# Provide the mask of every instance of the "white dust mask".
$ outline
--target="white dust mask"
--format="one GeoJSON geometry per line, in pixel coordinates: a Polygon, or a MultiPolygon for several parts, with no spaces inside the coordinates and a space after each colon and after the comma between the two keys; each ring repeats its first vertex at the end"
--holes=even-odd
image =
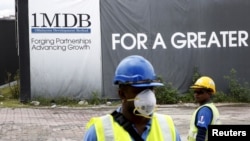
{"type": "Polygon", "coordinates": [[[129,101],[135,100],[134,101],[135,110],[134,108],[134,114],[141,116],[143,116],[147,118],[150,118],[150,115],[155,111],[156,103],[156,99],[155,95],[153,91],[149,89],[147,89],[141,92],[133,99],[129,99],[129,101]],[[138,111],[139,113],[139,114],[135,112],[138,111]]]}

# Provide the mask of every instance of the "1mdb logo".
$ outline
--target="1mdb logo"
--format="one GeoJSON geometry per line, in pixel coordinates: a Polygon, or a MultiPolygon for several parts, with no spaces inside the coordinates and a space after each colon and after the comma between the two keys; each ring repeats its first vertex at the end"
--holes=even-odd
{"type": "Polygon", "coordinates": [[[45,13],[41,13],[37,14],[38,13],[33,13],[32,15],[33,19],[31,18],[32,27],[31,30],[32,33],[91,33],[91,29],[89,27],[91,26],[90,15],[88,14],[84,14],[60,13],[56,13],[53,15],[49,15],[45,13]]]}
{"type": "Polygon", "coordinates": [[[86,27],[84,28],[92,26],[91,25],[90,16],[89,14],[85,14],[79,13],[80,14],[66,13],[56,13],[53,15],[49,15],[45,13],[41,13],[37,14],[38,13],[33,13],[32,16],[33,20],[32,27],[36,27],[49,28],[53,27],[54,28],[58,28],[75,27],[79,28],[86,27]]]}

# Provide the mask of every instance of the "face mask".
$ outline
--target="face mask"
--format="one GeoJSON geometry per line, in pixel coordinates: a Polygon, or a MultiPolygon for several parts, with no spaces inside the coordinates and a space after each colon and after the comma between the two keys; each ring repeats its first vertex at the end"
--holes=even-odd
{"type": "Polygon", "coordinates": [[[133,112],[137,115],[147,117],[145,118],[150,118],[150,115],[155,111],[156,103],[156,99],[155,95],[153,91],[149,89],[147,89],[141,92],[133,99],[129,99],[128,101],[134,101],[134,104],[135,108],[133,112]],[[136,113],[137,110],[140,113],[136,113]]]}

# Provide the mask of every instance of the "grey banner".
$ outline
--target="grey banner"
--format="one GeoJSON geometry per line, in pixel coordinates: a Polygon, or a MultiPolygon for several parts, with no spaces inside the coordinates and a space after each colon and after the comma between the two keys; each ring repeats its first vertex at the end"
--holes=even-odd
{"type": "Polygon", "coordinates": [[[112,83],[114,72],[117,65],[121,59],[129,55],[135,54],[142,55],[151,61],[157,74],[162,77],[165,82],[170,82],[182,93],[187,91],[192,82],[195,67],[201,75],[210,75],[214,80],[217,87],[217,91],[226,91],[228,88],[228,84],[224,77],[225,75],[229,75],[231,69],[237,70],[237,79],[241,82],[250,82],[250,71],[249,54],[250,50],[249,43],[250,19],[248,15],[250,3],[246,0],[229,1],[227,0],[214,0],[210,1],[204,0],[159,0],[155,1],[147,0],[138,0],[134,1],[128,0],[123,1],[111,0],[101,0],[101,20],[102,40],[103,74],[103,97],[117,98],[118,96],[112,83]]]}

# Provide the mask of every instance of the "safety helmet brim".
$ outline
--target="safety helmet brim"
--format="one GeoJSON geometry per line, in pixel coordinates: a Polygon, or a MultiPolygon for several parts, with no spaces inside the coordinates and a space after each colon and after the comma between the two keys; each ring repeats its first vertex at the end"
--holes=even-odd
{"type": "Polygon", "coordinates": [[[133,84],[130,86],[137,87],[151,87],[164,86],[164,84],[163,83],[155,82],[150,82],[152,83],[147,83],[137,84],[133,84]]]}
{"type": "Polygon", "coordinates": [[[213,95],[215,92],[213,90],[213,89],[202,86],[196,85],[194,85],[189,88],[194,89],[205,89],[211,91],[213,95]]]}
{"type": "Polygon", "coordinates": [[[207,88],[202,86],[196,85],[194,85],[189,88],[194,89],[205,89],[207,88]]]}

